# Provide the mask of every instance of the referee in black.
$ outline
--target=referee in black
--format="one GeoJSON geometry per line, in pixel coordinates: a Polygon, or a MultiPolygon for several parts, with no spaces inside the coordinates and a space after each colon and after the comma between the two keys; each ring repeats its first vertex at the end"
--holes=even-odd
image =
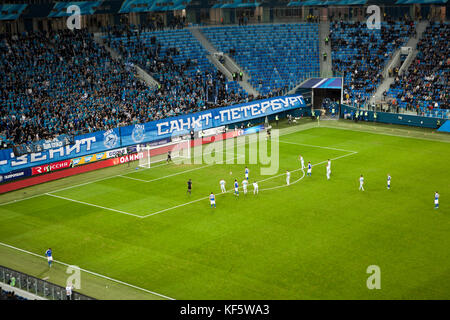
{"type": "Polygon", "coordinates": [[[192,183],[191,179],[189,179],[187,183],[188,187],[187,192],[190,196],[191,195],[192,183]]]}

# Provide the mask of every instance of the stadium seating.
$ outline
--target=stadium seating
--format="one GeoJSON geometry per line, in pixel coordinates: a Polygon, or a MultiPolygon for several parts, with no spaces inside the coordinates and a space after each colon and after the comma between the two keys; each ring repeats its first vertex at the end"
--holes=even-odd
{"type": "Polygon", "coordinates": [[[333,71],[344,75],[344,87],[349,95],[351,100],[356,100],[360,103],[368,101],[382,80],[382,71],[396,49],[407,42],[410,36],[414,34],[415,30],[415,23],[393,22],[394,21],[382,22],[380,29],[368,29],[366,23],[356,22],[342,22],[332,22],[330,27],[332,51],[333,71]]]}
{"type": "Polygon", "coordinates": [[[0,102],[2,106],[0,113],[0,139],[4,146],[10,144],[20,144],[45,139],[49,139],[62,134],[79,134],[113,127],[130,122],[149,119],[146,107],[153,92],[136,78],[131,69],[113,60],[105,50],[94,42],[91,35],[86,32],[79,32],[75,35],[70,30],[47,34],[40,33],[24,34],[12,37],[4,37],[0,43],[0,54],[2,61],[0,68],[0,102]]]}
{"type": "MultiPolygon", "coordinates": [[[[154,28],[138,28],[139,33],[128,28],[112,28],[102,36],[107,44],[121,55],[124,60],[114,60],[105,48],[95,42],[93,36],[85,30],[76,33],[66,30],[45,34],[40,32],[0,36],[0,79],[0,148],[29,143],[62,135],[75,135],[158,119],[251,100],[237,81],[229,81],[207,60],[207,52],[189,30],[177,28],[161,30],[154,28]],[[162,86],[153,89],[135,76],[135,65],[139,65],[153,76],[162,86]]],[[[218,50],[231,54],[250,76],[249,81],[264,98],[292,88],[307,78],[319,76],[320,65],[318,23],[294,23],[288,24],[204,27],[200,30],[218,50]]],[[[382,79],[381,72],[395,49],[406,42],[415,31],[415,24],[389,21],[382,23],[381,30],[368,30],[365,24],[354,22],[335,22],[331,24],[331,40],[334,71],[344,73],[344,86],[352,98],[362,102],[368,100],[382,79]]],[[[450,61],[439,54],[449,51],[449,25],[431,24],[418,45],[419,53],[404,77],[397,79],[388,92],[402,106],[413,105],[426,115],[448,117],[449,93],[448,76],[450,61]]]]}
{"type": "MultiPolygon", "coordinates": [[[[162,31],[164,47],[161,51],[163,59],[168,48],[177,49],[179,53],[165,60],[150,60],[157,63],[153,73],[162,84],[161,88],[151,88],[135,76],[133,64],[113,60],[108,52],[94,41],[93,36],[86,31],[74,33],[66,30],[51,34],[35,33],[1,37],[0,54],[2,62],[0,69],[0,103],[2,107],[0,111],[0,147],[4,148],[56,137],[63,134],[75,135],[135,123],[141,123],[170,116],[199,111],[205,108],[231,104],[246,100],[247,96],[237,83],[227,81],[223,75],[214,73],[199,44],[192,41],[181,41],[190,35],[186,30],[162,31]],[[192,59],[191,66],[184,71],[184,67],[188,59],[192,59]]],[[[145,59],[147,51],[142,51],[140,56],[136,53],[135,57],[141,64],[145,59]]],[[[127,58],[128,62],[136,61],[127,58]]]]}
{"type": "Polygon", "coordinates": [[[250,84],[263,95],[265,95],[278,89],[290,89],[307,78],[319,75],[320,68],[319,59],[318,24],[290,24],[256,25],[221,27],[207,27],[200,30],[219,51],[229,53],[231,49],[235,51],[233,58],[250,76],[250,84]]]}
{"type": "Polygon", "coordinates": [[[422,115],[434,117],[448,118],[450,114],[449,110],[450,106],[450,58],[447,56],[450,51],[450,23],[435,23],[429,24],[417,46],[418,53],[406,72],[402,76],[398,76],[387,92],[388,96],[394,98],[399,107],[404,109],[413,110],[422,115]]]}
{"type": "Polygon", "coordinates": [[[214,101],[217,95],[219,103],[222,101],[229,104],[241,101],[246,98],[247,94],[236,82],[227,81],[224,77],[218,76],[213,65],[207,60],[207,52],[189,30],[185,29],[177,30],[164,30],[145,32],[139,34],[123,36],[117,36],[110,33],[104,37],[112,48],[120,53],[127,62],[135,63],[151,73],[156,80],[161,83],[172,86],[175,80],[180,90],[186,87],[195,79],[197,82],[204,83],[211,79],[221,80],[214,83],[208,95],[209,101],[214,101]],[[223,90],[223,94],[219,93],[223,90]]]}

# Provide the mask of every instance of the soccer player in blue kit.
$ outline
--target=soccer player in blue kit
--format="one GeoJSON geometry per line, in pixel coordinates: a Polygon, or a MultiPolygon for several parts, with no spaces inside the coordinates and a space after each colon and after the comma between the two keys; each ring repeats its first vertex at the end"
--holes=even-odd
{"type": "Polygon", "coordinates": [[[210,198],[211,209],[212,207],[216,208],[215,199],[215,195],[213,193],[212,191],[209,198],[210,198]]]}
{"type": "Polygon", "coordinates": [[[51,267],[53,259],[52,254],[52,249],[50,248],[45,252],[45,256],[47,257],[49,267],[51,267]]]}

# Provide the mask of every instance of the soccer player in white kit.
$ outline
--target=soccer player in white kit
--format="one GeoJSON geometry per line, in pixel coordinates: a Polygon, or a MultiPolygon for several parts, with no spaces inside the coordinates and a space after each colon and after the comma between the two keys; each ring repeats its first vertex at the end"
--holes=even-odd
{"type": "Polygon", "coordinates": [[[287,169],[286,174],[286,184],[289,185],[290,183],[290,173],[287,169]]]}
{"type": "Polygon", "coordinates": [[[387,178],[387,189],[390,189],[391,179],[391,177],[388,173],[387,178]]]}
{"type": "Polygon", "coordinates": [[[258,184],[255,180],[255,182],[253,182],[254,192],[254,194],[258,194],[259,190],[258,188],[258,184]]]}
{"type": "Polygon", "coordinates": [[[220,183],[221,191],[222,193],[226,193],[225,185],[226,183],[224,179],[222,179],[221,181],[220,179],[220,183]]]}
{"type": "Polygon", "coordinates": [[[242,182],[243,190],[245,196],[247,194],[247,190],[248,182],[245,178],[242,182]]]}
{"type": "Polygon", "coordinates": [[[302,156],[300,154],[299,158],[301,163],[301,169],[304,169],[305,168],[304,164],[304,160],[302,156]]]}
{"type": "Polygon", "coordinates": [[[326,172],[327,180],[331,179],[330,178],[331,172],[331,168],[329,163],[326,168],[326,172]]]}
{"type": "Polygon", "coordinates": [[[363,175],[361,175],[359,180],[360,182],[359,190],[360,190],[364,191],[363,184],[364,184],[364,180],[363,175]]]}

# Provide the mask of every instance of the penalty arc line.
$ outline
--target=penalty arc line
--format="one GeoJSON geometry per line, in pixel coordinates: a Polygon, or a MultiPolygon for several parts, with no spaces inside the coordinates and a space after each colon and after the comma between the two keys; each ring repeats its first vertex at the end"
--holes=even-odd
{"type": "MultiPolygon", "coordinates": [[[[174,209],[191,204],[197,202],[209,199],[209,195],[205,197],[201,198],[188,202],[175,206],[158,211],[147,215],[142,216],[140,217],[145,218],[174,209]]],[[[294,170],[290,172],[303,171],[303,176],[299,179],[290,184],[291,185],[298,182],[303,179],[305,175],[304,170],[305,169],[299,168],[294,170]]],[[[357,153],[359,153],[355,151],[348,154],[343,155],[338,157],[332,158],[330,160],[335,160],[356,154],[357,153]]],[[[257,182],[261,182],[276,178],[285,175],[285,173],[277,175],[268,178],[257,181],[257,182]]],[[[261,191],[264,191],[271,190],[284,187],[288,187],[288,185],[283,185],[279,186],[268,188],[261,189],[261,191]]],[[[329,160],[326,160],[312,165],[313,166],[315,166],[323,164],[327,162],[329,160]]],[[[217,196],[232,192],[234,190],[230,190],[223,193],[219,193],[215,195],[217,196]]],[[[238,188],[242,190],[242,187],[238,188]]]]}
{"type": "MultiPolygon", "coordinates": [[[[286,184],[287,185],[282,185],[268,188],[264,188],[260,190],[262,191],[272,190],[280,188],[287,187],[294,184],[299,182],[300,181],[305,177],[305,173],[303,169],[301,169],[303,173],[302,177],[301,177],[297,180],[294,181],[288,185],[286,184]]],[[[297,171],[299,170],[294,170],[297,171]]]]}
{"type": "MultiPolygon", "coordinates": [[[[50,193],[46,193],[45,195],[58,198],[69,201],[86,205],[96,207],[101,209],[115,212],[136,217],[141,219],[165,212],[184,206],[210,198],[208,196],[178,205],[168,208],[146,215],[138,215],[115,209],[89,203],[61,196],[55,195],[50,193]]],[[[285,173],[280,174],[276,175],[256,182],[262,182],[276,178],[285,175],[285,173]]],[[[358,153],[357,152],[353,152],[348,154],[336,157],[329,160],[336,160],[348,156],[358,153]]],[[[289,185],[278,186],[269,188],[261,189],[261,191],[264,191],[276,189],[283,187],[287,187],[289,185]]],[[[304,178],[304,172],[302,168],[297,169],[290,171],[295,172],[301,170],[303,171],[303,176],[298,180],[292,183],[293,184],[299,181],[304,178]]],[[[312,165],[313,166],[319,165],[328,162],[323,160],[322,162],[312,165]]],[[[233,190],[229,190],[228,192],[216,194],[218,195],[228,193],[233,190]]],[[[195,168],[198,169],[205,167],[195,168]]],[[[241,189],[242,187],[238,188],[241,189]]]]}
{"type": "MultiPolygon", "coordinates": [[[[155,295],[169,300],[175,300],[175,299],[155,292],[136,286],[110,277],[99,274],[95,272],[79,268],[79,270],[111,281],[136,289],[155,295]]],[[[39,255],[35,253],[22,249],[0,242],[0,245],[31,255],[44,259],[47,257],[39,255]]],[[[62,261],[53,260],[53,262],[69,267],[75,267],[77,266],[66,264],[68,263],[60,262],[62,261]]]]}
{"type": "MultiPolygon", "coordinates": [[[[161,213],[194,203],[202,200],[209,199],[209,196],[201,198],[165,209],[146,215],[138,215],[115,209],[89,203],[69,198],[52,194],[53,193],[46,193],[42,195],[45,195],[65,200],[99,208],[105,210],[120,213],[127,215],[136,217],[141,219],[145,218],[161,213]]],[[[280,174],[276,175],[256,182],[262,182],[276,178],[285,175],[285,173],[280,174]]],[[[335,160],[358,153],[359,152],[353,151],[349,151],[351,153],[337,157],[330,159],[335,160]]],[[[261,189],[261,191],[264,191],[276,189],[283,187],[287,187],[287,185],[283,185],[270,188],[261,189]]],[[[175,175],[190,171],[201,169],[212,165],[203,166],[198,168],[188,170],[175,174],[169,176],[175,175]]],[[[328,161],[323,161],[313,165],[312,166],[320,165],[328,161]]],[[[295,172],[304,169],[301,168],[290,171],[295,172]]],[[[292,183],[293,184],[299,181],[304,178],[303,174],[302,178],[292,183]]],[[[232,191],[231,189],[227,192],[223,193],[219,193],[218,195],[227,193],[232,191]]],[[[162,177],[155,180],[158,180],[166,177],[162,177]]],[[[152,181],[143,180],[142,181],[148,182],[152,181]]],[[[242,187],[238,188],[241,189],[242,187]]]]}
{"type": "MultiPolygon", "coordinates": [[[[419,137],[396,134],[391,134],[383,132],[375,132],[368,130],[360,130],[353,128],[347,128],[336,126],[327,126],[326,124],[325,128],[328,128],[341,130],[345,130],[357,132],[362,132],[375,134],[392,136],[404,138],[416,139],[429,141],[436,142],[450,143],[449,141],[445,141],[432,139],[423,138],[419,137]]],[[[103,178],[76,185],[70,186],[66,188],[59,189],[49,192],[57,192],[96,182],[117,177],[122,175],[114,175],[112,176],[103,178]]],[[[31,199],[37,197],[46,195],[43,193],[19,199],[18,199],[3,203],[0,203],[0,206],[7,205],[13,203],[31,199]]],[[[283,136],[297,133],[305,130],[309,130],[315,128],[313,126],[306,129],[300,129],[280,134],[280,136],[283,136]]],[[[157,163],[162,161],[156,161],[157,163]]],[[[134,172],[129,172],[132,173],[134,172]]]]}
{"type": "MultiPolygon", "coordinates": [[[[134,216],[140,218],[144,218],[161,213],[180,207],[210,198],[208,197],[210,196],[202,198],[169,208],[150,214],[145,216],[141,216],[114,209],[104,207],[87,203],[80,201],[46,193],[46,195],[91,206],[92,206],[124,214],[134,216]]],[[[85,270],[80,268],[80,270],[109,280],[115,282],[149,293],[153,294],[160,297],[171,300],[176,300],[169,297],[152,291],[129,284],[91,271],[85,270]]],[[[31,252],[8,245],[0,242],[1,245],[30,254],[40,257],[45,259],[45,257],[35,254],[31,252]]],[[[302,170],[303,174],[301,178],[293,182],[292,184],[296,183],[303,179],[305,175],[304,169],[300,168],[292,171],[293,172],[302,170]]],[[[283,185],[270,188],[261,189],[261,191],[273,190],[279,188],[286,187],[289,185],[283,185]]],[[[358,153],[353,151],[352,153],[333,158],[330,160],[335,160],[358,153]]],[[[284,175],[284,173],[279,175],[258,181],[259,182],[266,181],[270,179],[284,175]]],[[[68,264],[54,260],[54,262],[59,263],[66,266],[70,266],[68,264]]],[[[328,161],[323,161],[312,166],[316,166],[327,162],[328,161]]],[[[231,190],[226,193],[233,191],[231,190]]]]}
{"type": "MultiPolygon", "coordinates": [[[[84,183],[74,185],[63,188],[57,189],[58,190],[49,191],[48,193],[54,193],[74,188],[106,180],[118,177],[122,177],[125,178],[125,176],[118,174],[119,175],[114,175],[94,180],[89,181],[84,183]]],[[[0,206],[2,206],[10,204],[27,200],[38,197],[47,195],[47,193],[41,193],[42,194],[37,194],[32,196],[14,200],[8,202],[2,203],[0,203],[0,206]]],[[[298,132],[301,130],[297,130],[297,131],[280,134],[280,136],[287,135],[298,132]]],[[[237,146],[243,145],[247,145],[249,143],[245,142],[244,144],[237,144],[237,146]]],[[[154,167],[157,167],[164,165],[166,165],[169,163],[164,163],[154,167]]],[[[160,160],[158,161],[153,162],[156,163],[164,161],[165,160],[160,160]]],[[[126,174],[131,174],[136,173],[132,171],[126,174]]],[[[153,167],[149,168],[144,168],[144,170],[155,168],[153,167]]],[[[134,178],[135,181],[138,178],[134,178]]],[[[128,177],[126,178],[130,178],[132,177],[128,177]]],[[[218,142],[213,142],[216,143],[218,142]]]]}

